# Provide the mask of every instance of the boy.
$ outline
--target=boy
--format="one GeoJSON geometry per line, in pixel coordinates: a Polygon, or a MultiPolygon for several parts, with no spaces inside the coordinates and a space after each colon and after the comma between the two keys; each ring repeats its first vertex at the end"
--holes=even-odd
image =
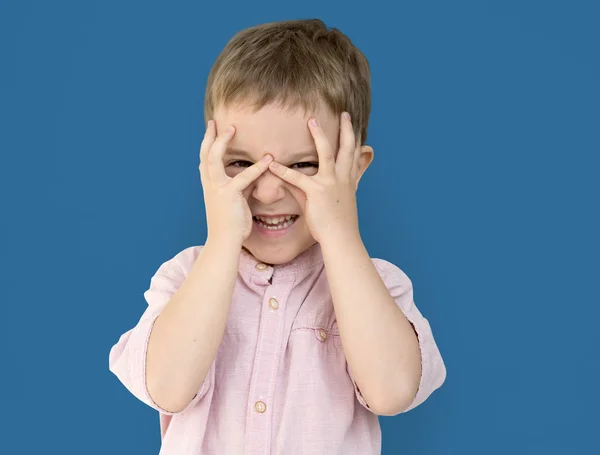
{"type": "Polygon", "coordinates": [[[373,159],[373,149],[364,144],[370,108],[370,79],[368,62],[344,34],[315,20],[270,23],[243,30],[229,42],[211,70],[206,88],[205,119],[209,119],[200,151],[200,170],[209,232],[204,246],[191,246],[160,266],[144,295],[149,305],[136,326],[121,337],[110,353],[110,369],[135,396],[159,412],[163,455],[247,454],[298,455],[323,454],[380,454],[381,434],[377,415],[396,415],[416,407],[445,381],[446,370],[428,324],[414,304],[411,280],[396,266],[383,260],[370,258],[359,235],[355,194],[359,180],[373,159]]]}

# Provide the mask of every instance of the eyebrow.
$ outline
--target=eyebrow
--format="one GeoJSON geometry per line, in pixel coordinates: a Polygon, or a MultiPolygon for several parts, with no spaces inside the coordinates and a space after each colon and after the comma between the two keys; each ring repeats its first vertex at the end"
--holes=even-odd
{"type": "MultiPolygon", "coordinates": [[[[228,148],[226,151],[226,156],[230,156],[232,155],[235,157],[244,158],[249,160],[253,159],[249,152],[240,149],[228,148]]],[[[318,153],[314,150],[310,150],[306,151],[300,152],[294,154],[289,157],[291,162],[293,162],[305,157],[318,158],[318,153]]]]}

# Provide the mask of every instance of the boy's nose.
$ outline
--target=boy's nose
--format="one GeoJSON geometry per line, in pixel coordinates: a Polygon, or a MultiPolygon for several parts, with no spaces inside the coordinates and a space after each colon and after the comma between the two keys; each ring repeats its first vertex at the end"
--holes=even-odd
{"type": "Polygon", "coordinates": [[[281,199],[285,196],[284,182],[278,177],[269,171],[268,170],[254,181],[254,188],[252,192],[252,196],[263,204],[271,204],[281,199]]]}

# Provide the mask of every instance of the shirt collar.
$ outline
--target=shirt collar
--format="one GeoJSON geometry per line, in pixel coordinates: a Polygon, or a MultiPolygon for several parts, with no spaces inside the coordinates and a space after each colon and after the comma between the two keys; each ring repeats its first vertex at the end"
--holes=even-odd
{"type": "Polygon", "coordinates": [[[310,273],[312,269],[322,264],[323,260],[321,247],[317,242],[292,260],[283,264],[278,264],[273,266],[265,264],[259,261],[245,249],[242,249],[239,262],[239,270],[245,272],[254,284],[266,284],[294,280],[310,273]]]}

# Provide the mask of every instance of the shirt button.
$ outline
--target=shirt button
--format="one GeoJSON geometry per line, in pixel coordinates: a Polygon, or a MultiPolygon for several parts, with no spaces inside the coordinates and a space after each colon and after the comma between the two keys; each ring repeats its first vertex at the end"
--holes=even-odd
{"type": "Polygon", "coordinates": [[[255,404],[255,408],[257,412],[262,413],[264,413],[266,410],[266,405],[265,403],[261,401],[257,401],[255,404]]]}
{"type": "Polygon", "coordinates": [[[258,271],[262,271],[266,269],[267,267],[267,265],[263,263],[257,263],[255,267],[258,271]]]}
{"type": "Polygon", "coordinates": [[[323,329],[321,328],[320,330],[319,328],[317,334],[320,341],[325,341],[327,338],[327,332],[323,329]]]}
{"type": "Polygon", "coordinates": [[[275,310],[278,309],[279,306],[278,301],[274,298],[270,298],[269,301],[269,306],[273,309],[275,310]]]}

